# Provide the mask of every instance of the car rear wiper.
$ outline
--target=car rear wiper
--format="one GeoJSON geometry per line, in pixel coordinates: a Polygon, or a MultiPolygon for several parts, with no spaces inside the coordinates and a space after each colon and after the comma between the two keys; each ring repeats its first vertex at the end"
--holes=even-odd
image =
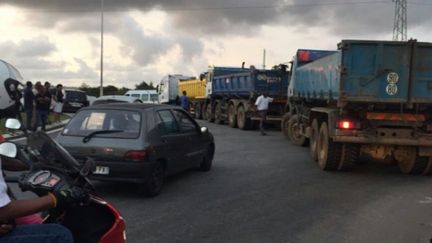
{"type": "Polygon", "coordinates": [[[113,133],[124,132],[124,130],[100,130],[92,132],[83,138],[82,142],[85,143],[89,142],[92,137],[99,134],[106,134],[113,133]]]}

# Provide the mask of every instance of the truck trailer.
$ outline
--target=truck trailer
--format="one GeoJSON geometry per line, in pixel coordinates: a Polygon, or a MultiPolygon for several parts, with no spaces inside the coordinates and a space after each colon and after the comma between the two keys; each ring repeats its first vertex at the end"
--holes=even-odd
{"type": "Polygon", "coordinates": [[[169,74],[161,79],[160,83],[157,85],[158,99],[161,104],[175,104],[176,98],[178,95],[178,85],[179,81],[191,79],[192,77],[179,74],[169,74]]]}
{"type": "Polygon", "coordinates": [[[287,99],[286,90],[288,86],[288,81],[289,75],[285,65],[280,65],[279,68],[272,70],[263,70],[257,69],[252,66],[249,68],[214,68],[207,73],[207,93],[207,97],[201,104],[204,116],[208,121],[220,124],[224,123],[228,123],[230,127],[237,127],[243,130],[249,129],[253,127],[253,121],[260,119],[256,111],[254,104],[257,97],[263,93],[266,93],[275,100],[269,106],[268,120],[280,122],[285,109],[287,99]]]}
{"type": "Polygon", "coordinates": [[[288,90],[288,107],[282,123],[283,131],[295,145],[309,145],[312,159],[318,162],[319,167],[324,170],[337,171],[349,169],[355,164],[362,153],[377,160],[397,164],[402,172],[408,174],[429,174],[432,164],[432,43],[425,43],[412,40],[406,42],[382,41],[341,40],[336,51],[298,50],[291,66],[291,78],[288,90]]]}

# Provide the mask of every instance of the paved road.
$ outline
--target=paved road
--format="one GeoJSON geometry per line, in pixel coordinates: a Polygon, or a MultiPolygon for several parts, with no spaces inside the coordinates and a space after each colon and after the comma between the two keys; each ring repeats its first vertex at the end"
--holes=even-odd
{"type": "Polygon", "coordinates": [[[208,173],[189,171],[169,179],[161,195],[155,198],[145,198],[135,194],[136,186],[128,184],[96,183],[98,191],[108,200],[121,210],[127,224],[128,242],[383,242],[428,242],[432,235],[432,185],[430,177],[408,176],[400,174],[396,167],[373,164],[360,165],[351,172],[341,173],[333,173],[320,171],[317,165],[309,159],[307,148],[293,146],[283,138],[280,132],[275,131],[264,137],[253,131],[242,131],[225,126],[203,123],[208,126],[215,136],[217,147],[213,169],[208,173]]]}

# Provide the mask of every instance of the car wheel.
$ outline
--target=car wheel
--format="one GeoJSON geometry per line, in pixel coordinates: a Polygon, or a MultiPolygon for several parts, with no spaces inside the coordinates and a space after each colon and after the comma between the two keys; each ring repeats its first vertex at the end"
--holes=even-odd
{"type": "Polygon", "coordinates": [[[203,160],[200,165],[200,170],[206,172],[211,170],[213,158],[214,156],[214,145],[211,145],[207,150],[206,154],[203,159],[203,160]]]}
{"type": "Polygon", "coordinates": [[[157,162],[153,167],[151,172],[147,181],[144,185],[144,192],[146,196],[153,197],[157,195],[161,192],[164,183],[165,175],[165,170],[163,165],[161,162],[157,162]]]}

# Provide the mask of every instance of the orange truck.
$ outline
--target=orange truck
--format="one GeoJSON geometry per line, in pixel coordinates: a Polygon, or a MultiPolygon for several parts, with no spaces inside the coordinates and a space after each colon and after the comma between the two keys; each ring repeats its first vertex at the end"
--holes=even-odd
{"type": "Polygon", "coordinates": [[[178,94],[180,98],[183,94],[182,95],[183,91],[186,91],[188,97],[190,102],[190,111],[195,117],[199,119],[203,116],[203,112],[201,108],[202,107],[201,103],[206,100],[206,81],[205,77],[204,79],[191,78],[191,79],[180,80],[178,83],[178,94]]]}

